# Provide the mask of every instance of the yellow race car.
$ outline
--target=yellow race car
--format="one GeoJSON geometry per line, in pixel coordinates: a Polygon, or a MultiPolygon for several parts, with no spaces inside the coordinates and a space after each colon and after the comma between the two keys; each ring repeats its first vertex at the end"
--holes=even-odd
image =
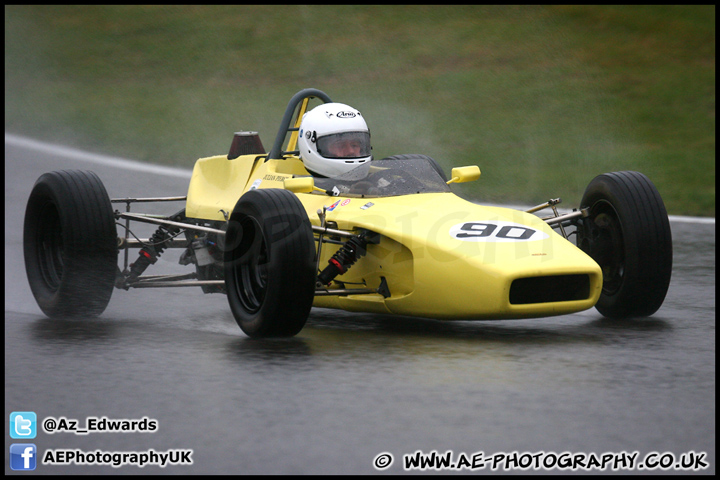
{"type": "Polygon", "coordinates": [[[89,316],[102,314],[114,289],[195,286],[207,293],[224,293],[240,328],[251,337],[294,336],[304,327],[312,306],[385,314],[448,319],[509,319],[562,315],[595,307],[607,317],[649,316],[658,310],[666,296],[672,268],[672,242],[667,214],[659,193],[647,177],[637,172],[617,172],[599,175],[589,183],[578,209],[560,215],[556,198],[527,211],[474,204],[452,193],[450,184],[477,180],[481,173],[477,166],[454,168],[449,176],[429,156],[404,154],[367,162],[337,177],[316,178],[307,171],[297,151],[299,125],[311,102],[332,102],[325,92],[305,88],[290,99],[272,148],[267,153],[256,132],[235,132],[229,153],[197,160],[186,196],[109,199],[101,180],[91,171],[48,172],[38,179],[28,201],[24,230],[24,252],[29,283],[40,308],[49,317],[89,316]],[[189,275],[142,275],[166,248],[181,248],[180,264],[195,266],[189,275]],[[160,216],[130,212],[132,203],[184,200],[186,206],[174,215],[160,216]],[[158,224],[157,230],[149,239],[134,238],[129,222],[158,224]],[[128,263],[128,250],[139,249],[135,262],[128,263]],[[124,234],[118,235],[115,223],[124,221],[124,234]],[[547,208],[551,213],[542,219],[536,213],[547,208]],[[118,266],[118,254],[125,252],[123,266],[118,266]],[[125,205],[124,211],[113,209],[112,203],[125,205]]]}

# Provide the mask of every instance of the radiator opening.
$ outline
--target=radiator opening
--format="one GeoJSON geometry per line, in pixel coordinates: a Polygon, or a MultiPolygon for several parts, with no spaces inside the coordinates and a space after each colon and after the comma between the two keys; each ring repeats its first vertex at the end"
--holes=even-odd
{"type": "Polygon", "coordinates": [[[571,275],[561,275],[520,278],[513,281],[510,290],[509,301],[513,305],[581,300],[589,298],[590,292],[590,279],[588,274],[573,274],[571,275]]]}

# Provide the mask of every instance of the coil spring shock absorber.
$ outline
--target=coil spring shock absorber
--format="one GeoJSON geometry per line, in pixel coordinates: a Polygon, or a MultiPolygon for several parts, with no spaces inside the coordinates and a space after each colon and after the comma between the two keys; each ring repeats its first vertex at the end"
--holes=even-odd
{"type": "Polygon", "coordinates": [[[344,273],[361,257],[365,255],[368,241],[364,233],[347,240],[342,246],[331,258],[328,262],[328,266],[317,276],[317,287],[329,285],[336,276],[344,273]]]}
{"type": "Polygon", "coordinates": [[[160,226],[149,240],[149,243],[140,249],[138,259],[132,264],[130,264],[130,268],[124,283],[123,287],[127,289],[129,284],[137,280],[139,276],[143,273],[148,266],[155,263],[165,248],[165,241],[169,239],[170,235],[164,227],[160,226]]]}

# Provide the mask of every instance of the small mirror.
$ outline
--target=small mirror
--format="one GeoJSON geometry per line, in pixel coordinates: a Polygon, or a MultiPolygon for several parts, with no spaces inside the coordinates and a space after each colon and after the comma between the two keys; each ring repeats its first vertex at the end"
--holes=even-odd
{"type": "Polygon", "coordinates": [[[313,177],[299,177],[297,178],[289,178],[284,180],[284,188],[294,193],[308,193],[314,191],[314,181],[313,177]]]}
{"type": "Polygon", "coordinates": [[[451,179],[446,183],[460,183],[473,181],[477,180],[481,176],[481,172],[478,166],[467,166],[463,167],[457,167],[452,169],[451,174],[451,179]]]}

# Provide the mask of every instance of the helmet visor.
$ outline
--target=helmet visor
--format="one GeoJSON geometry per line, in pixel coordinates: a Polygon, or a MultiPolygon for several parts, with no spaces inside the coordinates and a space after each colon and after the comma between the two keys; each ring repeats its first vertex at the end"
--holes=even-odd
{"type": "Polygon", "coordinates": [[[370,136],[369,132],[345,132],[323,136],[317,139],[317,149],[319,154],[326,158],[361,158],[371,156],[370,136]]]}

